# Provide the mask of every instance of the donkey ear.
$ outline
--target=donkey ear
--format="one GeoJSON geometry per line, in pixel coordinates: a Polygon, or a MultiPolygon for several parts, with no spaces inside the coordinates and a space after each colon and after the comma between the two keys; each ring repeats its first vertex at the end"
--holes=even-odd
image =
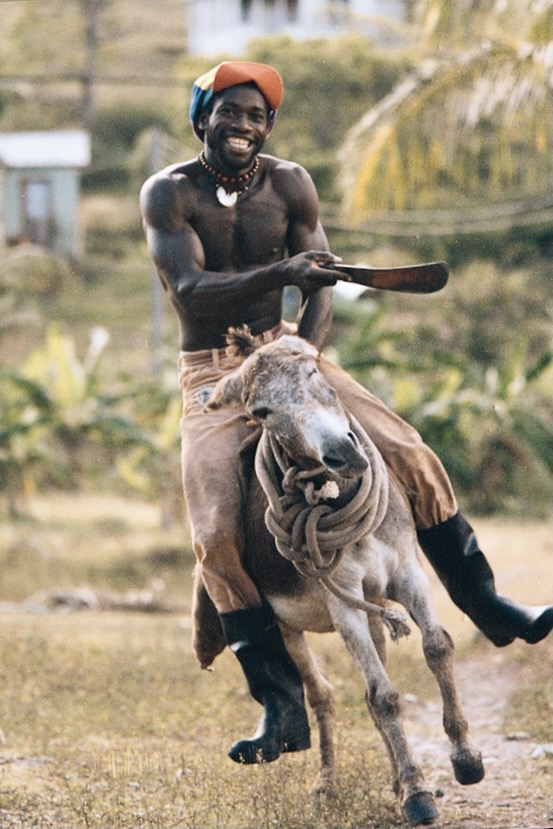
{"type": "Polygon", "coordinates": [[[205,406],[206,411],[219,409],[234,402],[241,402],[243,388],[243,384],[241,374],[235,371],[221,379],[214,388],[205,406]]]}

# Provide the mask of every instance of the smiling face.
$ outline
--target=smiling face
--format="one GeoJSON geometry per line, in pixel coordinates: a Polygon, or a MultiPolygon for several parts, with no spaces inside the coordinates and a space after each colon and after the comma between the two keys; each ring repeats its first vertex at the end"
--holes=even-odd
{"type": "Polygon", "coordinates": [[[248,84],[231,87],[215,95],[211,110],[203,112],[198,123],[205,132],[205,152],[207,160],[220,172],[236,176],[250,169],[256,155],[260,152],[269,133],[269,115],[267,102],[255,85],[248,84]]]}

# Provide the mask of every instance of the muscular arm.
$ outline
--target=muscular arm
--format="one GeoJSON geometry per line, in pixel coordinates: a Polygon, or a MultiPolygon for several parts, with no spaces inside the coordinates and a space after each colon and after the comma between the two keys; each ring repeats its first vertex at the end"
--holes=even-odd
{"type": "MultiPolygon", "coordinates": [[[[312,180],[302,168],[298,168],[298,175],[301,180],[301,186],[295,191],[301,193],[302,197],[295,207],[295,213],[292,215],[288,231],[287,244],[288,253],[292,256],[305,251],[330,251],[327,239],[319,219],[319,200],[312,180]]],[[[298,317],[298,333],[321,350],[330,331],[332,320],[332,288],[328,286],[318,288],[310,292],[303,291],[303,300],[298,317]]],[[[337,257],[332,257],[332,261],[337,261],[337,257]]]]}

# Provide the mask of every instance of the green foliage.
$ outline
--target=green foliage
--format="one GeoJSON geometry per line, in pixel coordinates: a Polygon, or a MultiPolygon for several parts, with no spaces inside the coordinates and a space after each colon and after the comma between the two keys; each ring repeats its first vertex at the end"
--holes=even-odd
{"type": "Polygon", "coordinates": [[[101,387],[98,369],[100,358],[108,339],[107,332],[101,328],[93,332],[87,353],[81,362],[76,355],[74,342],[51,325],[44,342],[28,356],[21,370],[7,369],[3,372],[2,403],[5,416],[0,437],[1,463],[6,474],[2,476],[2,486],[13,509],[39,483],[56,481],[72,486],[79,486],[92,469],[109,471],[116,452],[144,441],[144,436],[133,419],[117,409],[128,393],[108,394],[101,387]]]}
{"type": "Polygon", "coordinates": [[[130,195],[124,195],[119,192],[100,191],[91,193],[84,203],[81,212],[83,225],[85,229],[86,265],[90,268],[96,261],[101,271],[108,269],[115,279],[121,278],[115,263],[129,255],[133,248],[142,242],[144,238],[136,192],[130,195]]]}
{"type": "Polygon", "coordinates": [[[167,389],[158,382],[142,382],[133,398],[133,412],[145,439],[118,458],[117,469],[123,481],[132,489],[153,500],[160,505],[162,526],[171,526],[175,519],[183,518],[183,503],[180,462],[180,420],[182,416],[182,401],[180,393],[174,388],[167,389]]]}
{"type": "Polygon", "coordinates": [[[28,300],[26,296],[22,296],[18,291],[4,283],[0,275],[0,343],[18,332],[38,329],[42,322],[40,311],[33,302],[28,300]]]}
{"type": "Polygon", "coordinates": [[[269,63],[280,71],[285,81],[285,97],[278,116],[277,127],[271,141],[271,151],[278,155],[295,160],[305,165],[313,176],[323,200],[335,198],[336,166],[335,154],[347,131],[363,112],[390,91],[409,65],[407,60],[380,52],[363,36],[349,35],[321,41],[296,42],[288,38],[268,38],[252,43],[248,51],[248,59],[269,63]]]}
{"type": "Polygon", "coordinates": [[[550,387],[552,375],[549,304],[546,279],[540,282],[531,271],[512,272],[505,277],[490,264],[476,263],[453,279],[443,295],[423,300],[433,306],[427,323],[402,315],[395,321],[390,311],[400,300],[387,299],[380,303],[370,303],[361,319],[349,320],[350,334],[342,332],[336,343],[343,366],[417,428],[442,459],[463,499],[472,512],[519,511],[542,514],[549,510],[553,476],[553,426],[550,408],[550,387]]]}
{"type": "Polygon", "coordinates": [[[131,102],[98,109],[92,131],[92,139],[94,163],[90,170],[83,172],[83,185],[87,188],[95,188],[112,189],[128,182],[128,173],[129,159],[138,140],[145,130],[155,127],[169,131],[170,118],[164,106],[146,102],[139,103],[131,102]]]}
{"type": "Polygon", "coordinates": [[[550,41],[551,19],[549,0],[463,0],[416,0],[413,9],[413,19],[417,27],[418,34],[423,36],[423,47],[428,48],[463,48],[466,43],[487,38],[491,40],[503,39],[507,41],[527,37],[535,42],[546,43],[550,41]]]}
{"type": "Polygon", "coordinates": [[[421,59],[414,72],[361,118],[347,136],[341,153],[344,205],[349,215],[357,220],[375,210],[437,209],[468,204],[512,201],[548,195],[551,136],[551,56],[541,38],[533,44],[530,39],[544,17],[544,3],[475,3],[469,0],[459,3],[432,1],[419,4],[427,45],[426,60],[421,59]]]}
{"type": "Polygon", "coordinates": [[[279,116],[278,133],[275,139],[279,154],[289,148],[295,158],[297,153],[335,149],[340,145],[345,131],[370,106],[389,92],[409,66],[408,62],[378,51],[367,38],[355,35],[342,35],[329,40],[298,42],[288,38],[268,38],[252,43],[249,48],[248,58],[271,64],[280,71],[285,82],[285,96],[279,116]]]}
{"type": "Polygon", "coordinates": [[[0,263],[0,291],[10,291],[20,300],[36,299],[50,301],[54,300],[68,283],[71,278],[71,270],[68,262],[64,257],[35,244],[26,243],[18,245],[12,249],[8,250],[0,263]]]}

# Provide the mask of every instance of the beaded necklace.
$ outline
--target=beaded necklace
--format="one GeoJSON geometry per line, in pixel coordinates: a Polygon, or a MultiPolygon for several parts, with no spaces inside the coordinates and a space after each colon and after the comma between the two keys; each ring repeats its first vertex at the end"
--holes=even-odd
{"type": "Polygon", "coordinates": [[[236,204],[239,195],[247,191],[259,167],[259,157],[256,156],[252,167],[248,172],[236,177],[228,176],[223,174],[218,171],[207,162],[203,150],[198,157],[198,161],[202,167],[217,185],[216,192],[217,201],[224,207],[230,207],[236,204]],[[231,188],[239,188],[229,190],[226,188],[230,185],[231,188]]]}

